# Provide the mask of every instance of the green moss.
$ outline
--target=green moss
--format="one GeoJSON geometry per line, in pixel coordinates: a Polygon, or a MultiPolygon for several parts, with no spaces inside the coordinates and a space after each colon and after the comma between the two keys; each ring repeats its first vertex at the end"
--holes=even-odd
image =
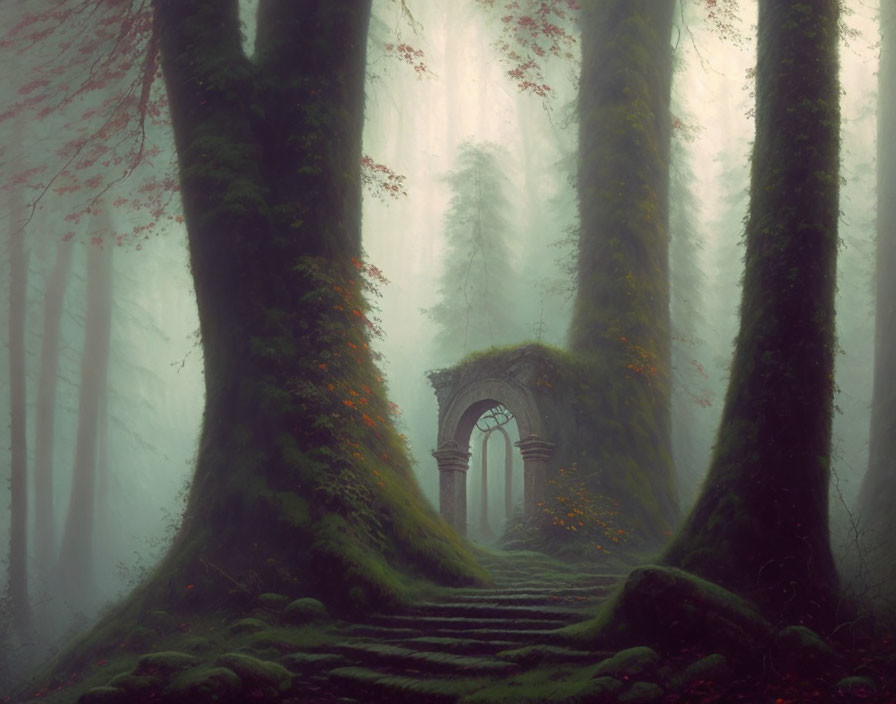
{"type": "Polygon", "coordinates": [[[182,697],[186,701],[198,700],[203,701],[228,701],[240,694],[243,688],[242,679],[232,670],[226,667],[215,666],[196,668],[183,673],[174,678],[167,689],[167,693],[175,697],[182,697]]]}
{"type": "Polygon", "coordinates": [[[655,651],[648,647],[641,646],[623,650],[597,664],[596,675],[613,675],[621,679],[650,678],[655,672],[660,658],[655,651]]]}
{"type": "Polygon", "coordinates": [[[283,594],[266,592],[259,595],[258,601],[261,606],[272,611],[282,611],[290,601],[289,597],[283,594]]]}
{"type": "Polygon", "coordinates": [[[244,618],[232,623],[227,629],[232,633],[253,633],[267,628],[267,624],[262,620],[255,618],[244,618]]]}
{"type": "Polygon", "coordinates": [[[162,682],[161,678],[155,675],[141,675],[130,673],[122,673],[113,678],[109,681],[108,686],[120,689],[130,693],[138,693],[159,687],[162,682]]]}
{"type": "Polygon", "coordinates": [[[536,668],[497,682],[493,682],[460,700],[461,704],[573,704],[612,691],[607,683],[593,680],[594,666],[581,668],[557,666],[536,668]]]}
{"type": "Polygon", "coordinates": [[[324,620],[328,618],[328,612],[326,606],[321,602],[312,598],[300,598],[289,603],[284,609],[283,614],[284,619],[296,624],[300,625],[311,622],[324,620]]]}
{"type": "Polygon", "coordinates": [[[217,657],[215,665],[230,669],[235,672],[247,687],[259,687],[276,692],[283,692],[289,689],[291,681],[291,673],[278,663],[258,659],[242,653],[227,653],[217,657]]]}
{"type": "Polygon", "coordinates": [[[183,670],[196,666],[201,660],[195,656],[186,653],[175,651],[161,651],[140,656],[135,671],[139,674],[166,674],[183,670]]]}

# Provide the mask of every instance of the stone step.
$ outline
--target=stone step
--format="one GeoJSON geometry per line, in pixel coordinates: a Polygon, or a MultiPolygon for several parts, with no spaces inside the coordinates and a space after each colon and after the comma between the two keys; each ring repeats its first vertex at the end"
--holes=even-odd
{"type": "Polygon", "coordinates": [[[481,640],[499,640],[503,641],[514,640],[518,641],[522,639],[526,642],[536,642],[541,639],[548,640],[554,637],[556,629],[535,628],[525,629],[494,627],[472,628],[440,627],[427,632],[428,636],[481,640]]]}
{"type": "Polygon", "coordinates": [[[494,602],[422,602],[413,606],[411,615],[418,617],[466,617],[480,619],[507,619],[511,620],[526,619],[550,619],[569,622],[582,619],[581,609],[560,605],[501,604],[494,602]]]}
{"type": "Polygon", "coordinates": [[[365,704],[405,702],[417,704],[453,704],[461,697],[482,687],[489,681],[484,678],[426,678],[398,675],[362,667],[345,667],[332,670],[329,674],[330,681],[340,692],[365,704]]]}
{"type": "Polygon", "coordinates": [[[418,650],[390,644],[367,642],[347,642],[331,645],[331,649],[349,658],[361,666],[367,667],[374,666],[396,673],[406,673],[410,671],[440,674],[446,676],[479,675],[506,676],[519,669],[515,663],[490,657],[475,657],[431,650],[418,650]]]}
{"type": "Polygon", "coordinates": [[[549,595],[542,595],[527,593],[491,595],[487,594],[475,595],[456,595],[452,603],[463,604],[487,604],[497,606],[525,606],[564,607],[575,609],[595,605],[606,599],[610,592],[602,593],[596,593],[592,590],[589,594],[549,595]]]}
{"type": "Polygon", "coordinates": [[[507,630],[553,630],[568,625],[577,619],[573,617],[566,618],[550,617],[545,618],[516,616],[501,618],[470,616],[429,616],[410,614],[379,614],[370,617],[370,623],[389,627],[412,628],[430,632],[435,629],[450,628],[462,631],[466,629],[499,628],[507,630]]]}
{"type": "Polygon", "coordinates": [[[503,640],[487,640],[472,638],[436,636],[419,636],[395,641],[395,644],[414,649],[447,652],[469,655],[493,655],[501,651],[523,647],[529,644],[529,640],[525,638],[510,638],[503,640]]]}
{"type": "Polygon", "coordinates": [[[503,575],[491,573],[497,587],[513,590],[530,589],[560,589],[572,587],[586,587],[618,584],[623,579],[612,579],[598,575],[590,577],[571,578],[529,575],[503,575]]]}
{"type": "Polygon", "coordinates": [[[378,640],[394,641],[409,638],[419,637],[424,635],[424,631],[418,628],[400,627],[395,627],[372,624],[355,624],[348,627],[345,630],[349,635],[363,637],[374,638],[378,640]]]}
{"type": "Polygon", "coordinates": [[[618,584],[614,582],[612,583],[570,587],[555,587],[489,588],[468,588],[452,590],[449,595],[454,601],[485,599],[506,599],[509,603],[517,600],[534,599],[538,598],[548,600],[559,598],[577,597],[594,598],[605,598],[618,584]]]}

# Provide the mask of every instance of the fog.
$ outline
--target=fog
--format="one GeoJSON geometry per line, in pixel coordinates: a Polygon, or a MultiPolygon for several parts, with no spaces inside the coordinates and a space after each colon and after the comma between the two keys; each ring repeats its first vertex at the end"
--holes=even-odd
{"type": "MultiPolygon", "coordinates": [[[[376,302],[384,335],[375,342],[425,496],[438,507],[438,471],[431,453],[436,446],[438,404],[425,372],[452,365],[484,346],[536,341],[561,347],[565,342],[575,281],[570,269],[577,227],[575,180],[577,66],[573,58],[545,62],[549,98],[523,93],[507,75],[509,65],[496,46],[502,24],[471,0],[407,0],[408,18],[400,3],[376,0],[370,33],[364,154],[405,178],[397,198],[372,187],[364,195],[363,238],[367,259],[389,279],[376,302]],[[439,343],[440,322],[429,312],[445,298],[441,277],[457,254],[445,232],[454,192],[450,180],[463,144],[493,147],[504,180],[506,272],[494,290],[507,324],[491,326],[475,345],[439,343]],[[423,53],[426,69],[418,71],[394,55],[402,42],[423,53]]],[[[197,315],[183,229],[175,218],[147,239],[92,244],[88,221],[75,226],[71,271],[65,284],[60,334],[52,450],[55,546],[61,544],[72,487],[86,310],[87,251],[92,246],[112,247],[112,317],[107,392],[100,416],[94,524],[94,590],[88,602],[70,603],[57,591],[48,597],[47,566],[28,562],[35,605],[51,601],[56,623],[45,635],[52,641],[134,586],[161,555],[176,530],[193,466],[204,398],[197,315]]],[[[751,134],[754,3],[742,2],[741,44],[715,34],[691,4],[682,11],[677,41],[673,105],[682,128],[676,130],[673,170],[678,169],[680,202],[673,204],[674,444],[683,509],[694,501],[707,466],[725,391],[737,317],[751,134]],[[677,279],[678,266],[697,272],[677,279]]],[[[877,6],[872,2],[851,2],[841,59],[843,125],[840,257],[837,302],[839,343],[831,513],[835,549],[847,550],[855,531],[854,505],[867,464],[872,362],[876,128],[877,6]]],[[[26,419],[28,467],[35,462],[36,415],[47,284],[69,224],[61,222],[69,203],[48,193],[27,225],[26,419]]],[[[471,538],[487,541],[499,536],[506,521],[503,438],[493,434],[488,453],[489,536],[481,531],[481,431],[472,437],[467,511],[471,538]]],[[[3,126],[2,166],[54,163],[54,145],[48,133],[27,125],[20,145],[3,126]]],[[[0,500],[0,546],[9,546],[8,499],[0,500]]],[[[10,376],[0,374],[0,409],[9,418],[10,376]]],[[[513,502],[522,500],[522,464],[515,449],[513,502]]],[[[10,350],[8,307],[0,311],[3,350],[10,350]]],[[[2,75],[30,57],[3,55],[2,75]]],[[[171,158],[171,138],[160,135],[161,165],[171,158]]],[[[0,447],[10,447],[9,424],[0,423],[0,447]]],[[[29,534],[33,539],[34,493],[29,485],[29,534]]],[[[9,461],[0,463],[0,487],[8,487],[9,461]]],[[[506,425],[513,442],[520,440],[514,421],[506,425]]],[[[11,275],[5,263],[0,282],[8,288],[11,275]]],[[[245,0],[248,19],[255,3],[245,0]]],[[[5,585],[7,560],[0,569],[5,585]]]]}

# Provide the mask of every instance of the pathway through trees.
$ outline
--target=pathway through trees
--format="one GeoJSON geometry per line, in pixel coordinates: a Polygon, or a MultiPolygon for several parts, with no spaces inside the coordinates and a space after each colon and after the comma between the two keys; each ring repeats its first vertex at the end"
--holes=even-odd
{"type": "Polygon", "coordinates": [[[584,651],[558,645],[553,637],[555,630],[592,616],[597,603],[605,599],[624,575],[603,573],[595,567],[586,571],[579,565],[564,565],[539,553],[527,553],[508,559],[506,555],[479,557],[495,578],[495,587],[445,590],[437,599],[418,603],[405,612],[373,614],[365,624],[352,626],[349,639],[331,644],[325,652],[297,653],[282,662],[308,682],[303,701],[412,702],[452,702],[489,684],[493,680],[503,680],[541,663],[581,665],[597,663],[610,654],[584,651]]]}

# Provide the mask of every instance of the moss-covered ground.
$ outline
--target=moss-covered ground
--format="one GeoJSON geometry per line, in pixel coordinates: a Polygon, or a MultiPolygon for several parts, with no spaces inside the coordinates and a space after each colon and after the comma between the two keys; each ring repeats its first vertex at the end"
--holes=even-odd
{"type": "Polygon", "coordinates": [[[99,650],[86,641],[8,701],[93,704],[256,702],[359,704],[381,702],[486,704],[640,702],[896,702],[896,650],[885,642],[833,643],[798,625],[769,624],[749,603],[723,589],[673,568],[648,566],[619,570],[619,564],[570,563],[535,552],[480,550],[476,557],[495,577],[494,586],[430,589],[405,608],[374,610],[350,622],[332,617],[320,601],[265,592],[244,608],[190,619],[160,611],[142,614],[126,636],[111,649],[99,650]]]}

